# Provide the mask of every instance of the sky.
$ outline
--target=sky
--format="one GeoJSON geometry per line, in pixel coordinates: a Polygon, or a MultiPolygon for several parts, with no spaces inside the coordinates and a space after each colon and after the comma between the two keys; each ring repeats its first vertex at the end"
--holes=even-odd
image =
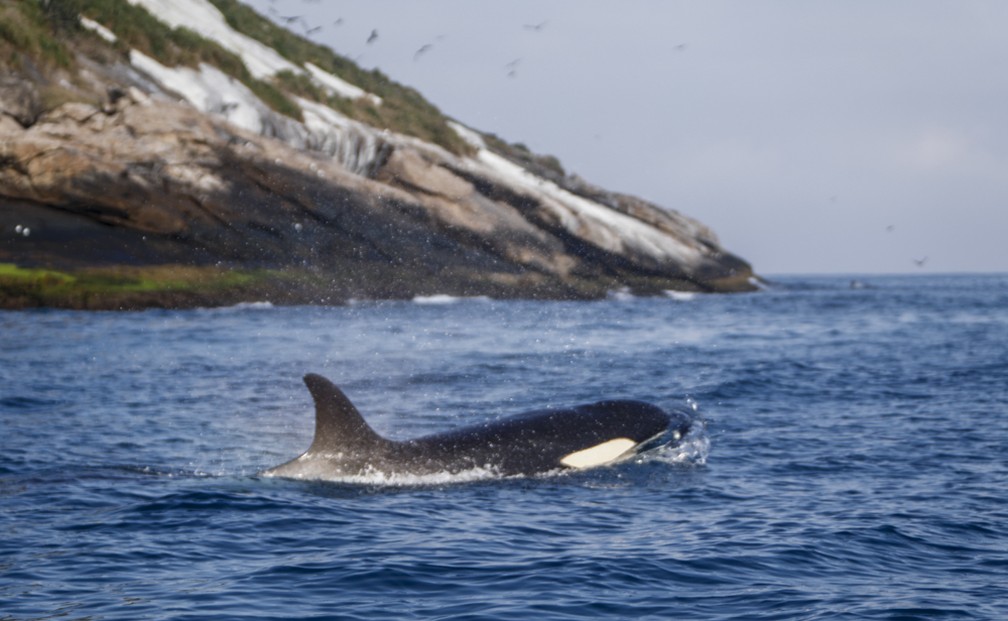
{"type": "Polygon", "coordinates": [[[339,53],[417,89],[446,114],[474,128],[558,157],[565,169],[607,189],[632,194],[700,220],[715,230],[724,247],[750,261],[759,274],[1008,272],[1008,3],[1001,0],[507,0],[244,0],[274,20],[300,15],[288,27],[334,49],[339,53]]]}

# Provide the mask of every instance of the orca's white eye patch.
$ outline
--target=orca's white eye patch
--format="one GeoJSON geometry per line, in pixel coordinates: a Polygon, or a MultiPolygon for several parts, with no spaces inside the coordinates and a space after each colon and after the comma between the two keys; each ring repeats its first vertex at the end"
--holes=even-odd
{"type": "Polygon", "coordinates": [[[615,460],[622,456],[634,447],[637,443],[627,438],[616,438],[591,447],[567,455],[560,460],[561,464],[574,468],[586,468],[601,465],[615,460]]]}

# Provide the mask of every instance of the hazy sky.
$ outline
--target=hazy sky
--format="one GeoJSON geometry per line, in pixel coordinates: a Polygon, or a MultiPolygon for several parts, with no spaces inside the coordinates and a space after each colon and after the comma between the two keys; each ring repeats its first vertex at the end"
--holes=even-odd
{"type": "Polygon", "coordinates": [[[558,157],[567,169],[605,188],[632,193],[710,224],[727,248],[752,262],[758,273],[1008,271],[1008,2],[1000,0],[669,1],[621,0],[509,0],[505,2],[466,0],[247,0],[262,13],[274,16],[303,16],[306,24],[291,22],[292,31],[322,26],[310,36],[366,67],[376,67],[399,82],[413,86],[447,114],[471,126],[558,157]]]}

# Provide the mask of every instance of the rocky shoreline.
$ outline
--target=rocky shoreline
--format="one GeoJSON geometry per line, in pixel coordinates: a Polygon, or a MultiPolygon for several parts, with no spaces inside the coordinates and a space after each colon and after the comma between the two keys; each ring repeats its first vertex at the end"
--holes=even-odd
{"type": "Polygon", "coordinates": [[[670,290],[646,289],[607,289],[594,281],[558,285],[540,282],[482,283],[479,287],[451,286],[451,278],[384,280],[381,275],[368,285],[333,274],[295,270],[254,270],[165,265],[141,267],[87,268],[65,271],[0,264],[0,309],[15,310],[51,308],[96,311],[132,311],[150,309],[182,309],[209,308],[261,303],[277,306],[311,305],[338,306],[364,302],[465,298],[590,301],[634,293],[646,296],[666,295],[670,290]]]}
{"type": "Polygon", "coordinates": [[[67,38],[76,59],[73,76],[61,68],[44,71],[29,59],[0,78],[0,263],[17,266],[0,275],[0,307],[136,308],[208,306],[247,301],[332,304],[354,299],[402,299],[435,294],[504,298],[597,299],[621,288],[649,296],[668,290],[728,292],[753,290],[756,277],[748,263],[721,247],[712,231],[693,219],[636,198],[603,190],[515,149],[447,119],[440,121],[465,144],[455,152],[420,138],[350,120],[332,108],[294,96],[304,116],[300,122],[266,108],[248,88],[211,67],[173,70],[137,53],[97,51],[95,37],[80,33],[67,38]],[[176,266],[201,275],[194,283],[171,281],[161,288],[149,277],[144,288],[81,289],[92,273],[171,273],[176,266]],[[181,79],[208,80],[208,76],[224,82],[245,104],[211,108],[181,79]],[[68,275],[59,288],[43,287],[27,294],[25,270],[42,268],[68,275]],[[77,88],[67,102],[48,102],[45,93],[57,83],[77,88]],[[206,274],[229,275],[270,274],[266,277],[232,278],[230,286],[206,287],[206,274]]]}

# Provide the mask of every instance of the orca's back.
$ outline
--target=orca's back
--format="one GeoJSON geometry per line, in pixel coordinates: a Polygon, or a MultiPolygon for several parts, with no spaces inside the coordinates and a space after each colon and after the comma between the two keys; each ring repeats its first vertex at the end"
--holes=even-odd
{"type": "Polygon", "coordinates": [[[442,460],[447,469],[455,470],[495,466],[503,474],[523,474],[549,471],[569,465],[563,458],[601,446],[622,446],[629,450],[660,436],[668,430],[674,419],[660,408],[645,402],[627,401],[606,401],[569,408],[531,411],[503,419],[424,437],[402,443],[400,449],[419,462],[431,463],[442,460]],[[625,442],[616,445],[617,439],[625,442]]]}

